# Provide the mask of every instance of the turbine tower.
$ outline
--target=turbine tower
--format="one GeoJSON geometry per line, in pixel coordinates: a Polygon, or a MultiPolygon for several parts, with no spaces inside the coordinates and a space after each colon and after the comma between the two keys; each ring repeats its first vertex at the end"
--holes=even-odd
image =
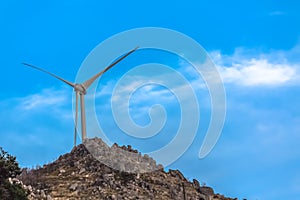
{"type": "Polygon", "coordinates": [[[48,74],[54,77],[67,84],[73,88],[75,92],[76,100],[75,124],[74,135],[74,146],[76,146],[76,136],[77,130],[78,110],[78,97],[80,98],[81,118],[81,132],[82,140],[83,142],[86,138],[86,122],[85,109],[84,96],[87,92],[87,90],[94,81],[103,74],[107,71],[126,57],[138,49],[138,47],[136,47],[136,48],[130,51],[120,58],[115,61],[103,70],[84,82],[80,84],[78,83],[73,83],[62,78],[58,76],[43,69],[30,64],[25,63],[21,63],[23,64],[48,74]]]}

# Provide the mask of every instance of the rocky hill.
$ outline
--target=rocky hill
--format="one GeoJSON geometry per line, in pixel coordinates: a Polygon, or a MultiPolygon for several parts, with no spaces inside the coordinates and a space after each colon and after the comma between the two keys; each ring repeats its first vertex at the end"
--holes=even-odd
{"type": "MultiPolygon", "coordinates": [[[[81,144],[73,148],[71,152],[61,156],[57,160],[38,169],[30,170],[24,169],[18,179],[22,181],[25,189],[29,191],[29,199],[45,199],[49,200],[60,199],[109,199],[113,200],[134,199],[160,199],[165,200],[169,199],[192,200],[229,200],[232,198],[227,198],[222,195],[215,194],[212,188],[205,186],[200,186],[199,182],[195,179],[191,182],[185,178],[181,172],[177,170],[164,171],[161,165],[157,165],[153,159],[146,155],[141,155],[137,150],[133,150],[130,146],[119,146],[115,143],[112,147],[108,147],[100,138],[86,140],[84,144],[81,144]],[[123,152],[129,152],[132,157],[124,157],[123,152]],[[105,161],[110,166],[104,165],[101,161],[105,161]],[[96,152],[89,152],[93,148],[96,152]]],[[[13,182],[18,180],[9,180],[13,182]]]]}

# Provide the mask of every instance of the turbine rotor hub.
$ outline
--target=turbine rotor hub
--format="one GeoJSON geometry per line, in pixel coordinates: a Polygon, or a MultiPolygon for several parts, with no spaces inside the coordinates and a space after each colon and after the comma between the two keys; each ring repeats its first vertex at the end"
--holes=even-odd
{"type": "Polygon", "coordinates": [[[86,88],[81,84],[75,84],[74,89],[77,93],[78,90],[79,93],[85,95],[86,93],[86,88]]]}

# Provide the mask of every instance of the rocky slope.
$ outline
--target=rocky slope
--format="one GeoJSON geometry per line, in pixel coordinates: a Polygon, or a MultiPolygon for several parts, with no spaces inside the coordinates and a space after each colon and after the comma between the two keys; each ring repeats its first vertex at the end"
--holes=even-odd
{"type": "Polygon", "coordinates": [[[197,200],[231,200],[219,194],[215,194],[212,188],[205,186],[200,186],[199,182],[195,179],[191,182],[186,179],[179,170],[169,170],[169,172],[165,172],[161,165],[157,165],[153,159],[146,155],[142,156],[140,153],[128,146],[119,147],[116,143],[112,147],[108,147],[101,139],[96,138],[85,141],[85,145],[81,144],[76,147],[69,153],[61,156],[54,162],[34,170],[24,170],[19,179],[27,186],[23,186],[29,191],[29,199],[45,199],[49,200],[60,199],[113,199],[117,200],[130,199],[164,199],[197,200]],[[125,157],[122,153],[121,149],[129,153],[134,157],[125,157]],[[134,169],[130,173],[118,170],[116,169],[134,169]],[[98,160],[109,162],[109,166],[114,166],[112,169],[98,160]],[[87,151],[92,147],[97,149],[98,153],[87,151]]]}

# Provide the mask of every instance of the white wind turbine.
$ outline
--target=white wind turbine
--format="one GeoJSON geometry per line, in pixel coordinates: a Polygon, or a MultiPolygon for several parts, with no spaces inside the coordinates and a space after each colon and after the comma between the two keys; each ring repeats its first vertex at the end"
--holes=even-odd
{"type": "Polygon", "coordinates": [[[87,92],[87,90],[90,86],[96,79],[107,71],[126,57],[135,51],[138,47],[136,47],[136,48],[125,54],[125,55],[118,59],[103,70],[98,73],[86,81],[80,84],[77,83],[73,83],[62,78],[58,76],[43,69],[30,64],[25,63],[21,63],[23,64],[48,74],[58,79],[72,87],[73,87],[76,94],[76,105],[75,120],[74,139],[74,146],[76,146],[76,136],[77,130],[78,110],[78,96],[80,96],[81,119],[81,130],[82,140],[83,142],[86,138],[86,120],[85,111],[84,96],[87,92]]]}

